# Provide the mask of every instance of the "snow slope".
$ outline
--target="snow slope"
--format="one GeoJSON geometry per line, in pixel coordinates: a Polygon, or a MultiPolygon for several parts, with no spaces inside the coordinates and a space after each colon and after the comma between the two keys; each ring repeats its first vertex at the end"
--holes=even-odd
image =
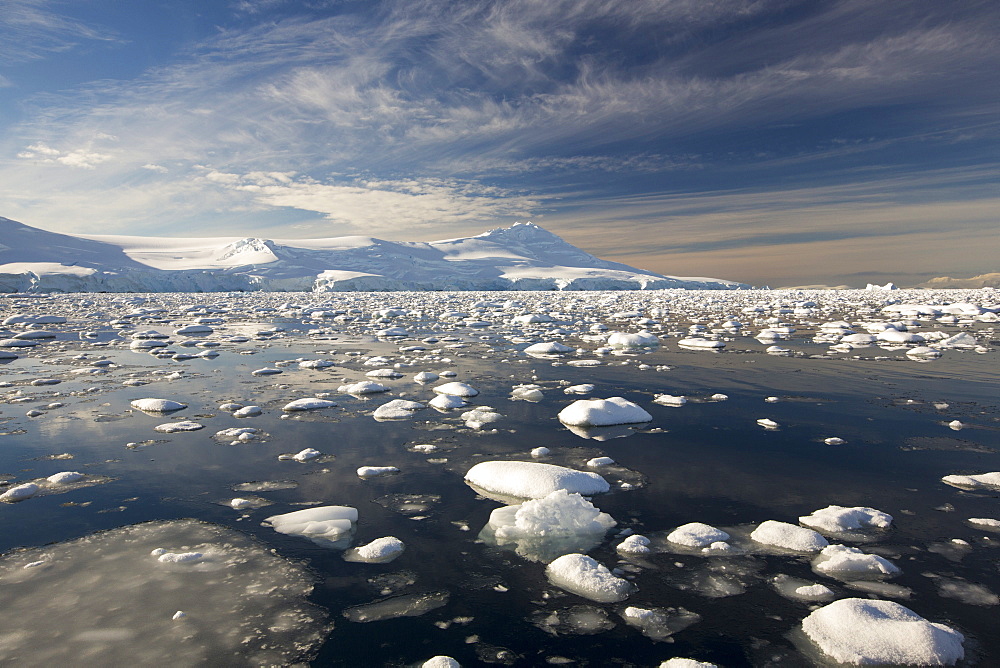
{"type": "Polygon", "coordinates": [[[597,258],[532,223],[519,223],[471,237],[431,242],[395,242],[360,236],[319,239],[275,240],[252,238],[166,238],[99,235],[72,236],[45,231],[0,217],[0,292],[102,291],[121,292],[264,290],[270,291],[499,290],[735,289],[747,286],[717,279],[669,277],[597,258]]]}

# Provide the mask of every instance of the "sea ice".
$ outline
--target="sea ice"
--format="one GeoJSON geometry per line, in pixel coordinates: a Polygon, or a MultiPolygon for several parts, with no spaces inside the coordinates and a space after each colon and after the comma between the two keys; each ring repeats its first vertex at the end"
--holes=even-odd
{"type": "Polygon", "coordinates": [[[552,584],[565,590],[591,600],[607,603],[624,601],[635,587],[626,580],[613,575],[607,568],[592,558],[583,554],[573,553],[564,555],[547,564],[546,574],[552,584]]]}
{"type": "Polygon", "coordinates": [[[375,563],[387,563],[398,557],[404,550],[404,543],[397,538],[390,536],[376,539],[365,545],[346,550],[343,554],[344,560],[352,562],[375,563]]]}
{"type": "Polygon", "coordinates": [[[429,593],[411,594],[392,597],[382,600],[349,608],[343,611],[343,616],[351,622],[364,623],[404,617],[420,616],[447,604],[449,597],[448,592],[431,592],[429,593]]]}
{"type": "Polygon", "coordinates": [[[476,488],[506,497],[522,499],[541,499],[558,490],[588,496],[608,492],[611,487],[606,480],[596,473],[579,471],[556,465],[534,462],[512,461],[489,461],[476,464],[466,473],[465,480],[476,488]]]}
{"type": "Polygon", "coordinates": [[[282,410],[288,412],[293,412],[306,411],[333,407],[337,407],[337,403],[332,401],[313,397],[314,398],[303,398],[295,400],[283,406],[282,410]]]}
{"type": "Polygon", "coordinates": [[[444,394],[440,394],[428,402],[428,405],[436,410],[443,411],[464,407],[468,404],[462,397],[444,394]]]}
{"type": "Polygon", "coordinates": [[[456,381],[453,381],[433,388],[433,390],[436,394],[468,398],[477,396],[480,392],[468,384],[456,381]]]}
{"type": "Polygon", "coordinates": [[[751,539],[762,544],[798,552],[818,552],[829,545],[828,541],[815,531],[787,523],[771,520],[767,520],[759,525],[750,535],[751,539]]]}
{"type": "Polygon", "coordinates": [[[0,501],[11,502],[20,501],[31,497],[38,493],[40,488],[37,484],[31,483],[25,483],[9,488],[0,495],[0,501]]]}
{"type": "Polygon", "coordinates": [[[539,355],[546,356],[561,355],[566,353],[573,352],[573,348],[557,342],[543,342],[531,345],[524,349],[524,353],[531,355],[539,355]]]}
{"type": "Polygon", "coordinates": [[[659,668],[718,668],[717,664],[707,662],[703,662],[687,658],[683,658],[675,657],[662,662],[659,664],[659,668]]]}
{"type": "Polygon", "coordinates": [[[701,616],[682,608],[642,608],[634,606],[627,606],[620,614],[627,624],[638,629],[645,636],[655,641],[662,641],[667,640],[674,634],[696,623],[701,620],[701,616]]]}
{"type": "Polygon", "coordinates": [[[890,527],[893,521],[893,517],[887,513],[868,507],[847,507],[832,505],[822,509],[815,511],[810,515],[799,517],[799,522],[816,530],[837,533],[873,528],[886,529],[890,527]]]}
{"type": "Polygon", "coordinates": [[[704,548],[714,543],[728,541],[730,537],[728,533],[703,523],[693,522],[678,527],[666,537],[670,542],[693,548],[704,548]]]}
{"type": "Polygon", "coordinates": [[[42,666],[73,665],[127,666],[178,665],[293,665],[308,662],[329,631],[325,612],[306,600],[313,588],[313,577],[303,565],[285,559],[239,532],[195,520],[156,521],[124,527],[42,547],[16,551],[0,557],[0,584],[4,592],[4,640],[0,645],[0,663],[42,666]],[[201,553],[202,559],[187,563],[166,563],[150,557],[154,548],[164,549],[161,554],[201,553]],[[38,561],[41,567],[24,568],[38,561]]]}
{"type": "Polygon", "coordinates": [[[461,664],[456,660],[449,656],[439,655],[429,659],[421,664],[421,668],[461,668],[461,664]]]}
{"type": "Polygon", "coordinates": [[[802,623],[802,629],[824,654],[839,662],[854,665],[897,664],[927,666],[952,665],[964,657],[964,635],[945,625],[930,622],[900,604],[888,601],[849,598],[836,601],[812,612],[802,623]]]}
{"type": "Polygon", "coordinates": [[[462,413],[461,417],[465,422],[466,426],[473,429],[480,429],[486,425],[500,420],[503,416],[492,408],[488,406],[479,406],[472,410],[462,413]]]}
{"type": "Polygon", "coordinates": [[[279,533],[290,535],[300,535],[320,544],[336,547],[349,540],[354,527],[358,520],[358,512],[355,508],[342,506],[320,506],[269,517],[264,520],[263,525],[271,527],[279,533]]]}
{"type": "Polygon", "coordinates": [[[366,478],[375,477],[399,473],[398,467],[390,466],[362,466],[357,469],[357,475],[362,478],[366,478]]]}
{"type": "Polygon", "coordinates": [[[627,537],[616,547],[617,551],[626,554],[647,554],[652,551],[649,546],[651,541],[646,537],[638,534],[634,534],[627,537]]]}
{"type": "Polygon", "coordinates": [[[635,333],[612,332],[607,339],[607,345],[613,348],[622,350],[648,348],[657,347],[660,342],[657,336],[645,330],[635,333]]]}
{"type": "Polygon", "coordinates": [[[860,549],[841,545],[829,545],[821,550],[812,563],[812,567],[815,572],[845,580],[852,580],[891,577],[900,573],[900,569],[889,561],[877,555],[864,553],[860,549]]]}
{"type": "Polygon", "coordinates": [[[988,472],[988,473],[969,475],[949,475],[942,478],[944,483],[960,488],[973,489],[980,488],[994,490],[1000,489],[1000,472],[988,472]]]}
{"type": "Polygon", "coordinates": [[[400,399],[394,399],[378,407],[373,413],[373,418],[377,420],[398,420],[411,418],[419,410],[426,409],[425,405],[418,402],[400,399]]]}
{"type": "Polygon", "coordinates": [[[165,413],[172,412],[187,408],[187,404],[182,403],[171,400],[152,398],[134,400],[130,403],[132,407],[143,412],[152,413],[165,413]]]}
{"type": "Polygon", "coordinates": [[[673,406],[678,406],[685,405],[688,401],[685,396],[662,394],[663,395],[658,395],[654,398],[654,402],[662,405],[673,406]]]}
{"type": "Polygon", "coordinates": [[[170,422],[155,426],[153,430],[163,433],[171,433],[197,431],[205,427],[203,424],[191,421],[179,421],[175,422],[170,422]]]}
{"type": "Polygon", "coordinates": [[[561,410],[558,415],[558,419],[564,424],[571,426],[586,427],[644,423],[652,420],[652,416],[639,406],[621,397],[612,397],[608,399],[583,399],[575,401],[561,410]]]}
{"type": "Polygon", "coordinates": [[[338,392],[354,395],[360,395],[380,393],[389,391],[389,388],[379,383],[372,381],[359,381],[359,382],[338,387],[338,392]]]}

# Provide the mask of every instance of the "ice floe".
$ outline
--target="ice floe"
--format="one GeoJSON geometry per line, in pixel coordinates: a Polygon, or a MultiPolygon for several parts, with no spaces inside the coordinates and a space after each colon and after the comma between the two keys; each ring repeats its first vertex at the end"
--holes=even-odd
{"type": "Polygon", "coordinates": [[[559,411],[558,418],[561,422],[569,426],[587,427],[645,423],[652,420],[652,416],[640,406],[621,397],[613,397],[606,399],[580,399],[559,411]]]}
{"type": "Polygon", "coordinates": [[[269,526],[279,533],[305,537],[320,545],[344,548],[348,545],[358,520],[358,512],[355,508],[343,506],[320,506],[269,517],[264,520],[264,525],[269,526]]]}
{"type": "Polygon", "coordinates": [[[786,550],[809,553],[818,552],[829,545],[828,541],[815,531],[799,526],[773,520],[767,520],[758,525],[750,535],[751,539],[761,544],[786,550]]]}
{"type": "Polygon", "coordinates": [[[632,592],[634,587],[629,581],[614,575],[603,565],[585,554],[572,553],[563,555],[548,564],[546,574],[550,582],[554,585],[579,596],[603,603],[619,602],[625,600],[632,592]]]}
{"type": "Polygon", "coordinates": [[[344,560],[353,562],[374,563],[387,563],[392,561],[402,554],[405,546],[401,540],[391,536],[376,539],[364,545],[346,550],[343,554],[344,560]]]}
{"type": "Polygon", "coordinates": [[[465,474],[465,480],[476,489],[513,499],[541,499],[558,490],[587,496],[608,492],[611,486],[605,479],[596,473],[579,471],[551,464],[519,461],[489,461],[476,464],[465,474]]]}

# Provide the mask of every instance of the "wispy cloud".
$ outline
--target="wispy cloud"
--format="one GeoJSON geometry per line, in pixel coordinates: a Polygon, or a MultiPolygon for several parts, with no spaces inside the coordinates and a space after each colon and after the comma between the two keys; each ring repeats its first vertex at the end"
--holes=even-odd
{"type": "Polygon", "coordinates": [[[82,41],[113,41],[119,38],[116,34],[104,27],[89,24],[55,11],[60,3],[49,0],[1,0],[0,8],[0,66],[41,58],[50,53],[70,50],[82,41]]]}

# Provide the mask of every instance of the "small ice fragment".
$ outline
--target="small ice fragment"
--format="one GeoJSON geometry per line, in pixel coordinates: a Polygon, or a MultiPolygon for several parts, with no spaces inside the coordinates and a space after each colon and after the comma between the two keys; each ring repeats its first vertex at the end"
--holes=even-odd
{"type": "Polygon", "coordinates": [[[188,616],[187,615],[184,611],[178,610],[173,615],[171,619],[174,620],[179,620],[184,618],[188,616]]]}
{"type": "Polygon", "coordinates": [[[421,668],[461,668],[461,664],[456,660],[449,656],[439,655],[429,659],[421,664],[421,668]]]}
{"type": "Polygon", "coordinates": [[[263,368],[252,371],[251,374],[254,376],[264,376],[275,375],[283,373],[282,369],[274,368],[263,368]]]}
{"type": "Polygon", "coordinates": [[[616,547],[616,551],[627,554],[646,554],[651,552],[650,546],[650,540],[646,537],[638,534],[634,534],[627,537],[616,547]]]}
{"type": "Polygon", "coordinates": [[[679,406],[687,404],[687,397],[678,395],[661,394],[663,395],[658,395],[654,398],[654,402],[658,404],[672,406],[679,406]]]}
{"type": "Polygon", "coordinates": [[[868,507],[847,507],[832,505],[823,509],[815,511],[810,515],[799,517],[799,522],[814,529],[833,533],[872,528],[886,529],[890,527],[893,521],[893,517],[887,513],[868,507]]]}
{"type": "Polygon", "coordinates": [[[84,477],[83,473],[66,471],[51,475],[46,478],[47,481],[54,484],[65,484],[79,481],[84,477]]]}
{"type": "Polygon", "coordinates": [[[462,413],[461,417],[465,422],[467,427],[474,429],[480,429],[484,426],[493,422],[499,421],[504,416],[487,406],[481,406],[469,411],[462,413]]]}
{"type": "Polygon", "coordinates": [[[413,378],[414,381],[418,383],[429,383],[438,380],[439,375],[431,372],[424,371],[416,374],[413,378]]]}
{"type": "Polygon", "coordinates": [[[263,412],[259,406],[251,405],[234,410],[232,413],[233,417],[240,418],[255,417],[261,415],[263,412]]]}
{"type": "Polygon", "coordinates": [[[598,457],[588,460],[586,464],[588,467],[595,468],[611,465],[615,463],[614,459],[604,456],[606,457],[598,457]]]}
{"type": "Polygon", "coordinates": [[[950,475],[942,477],[942,481],[950,485],[961,488],[983,488],[996,490],[1000,488],[1000,472],[988,472],[988,473],[969,475],[950,475]]]}
{"type": "Polygon", "coordinates": [[[693,548],[704,548],[714,543],[728,541],[730,537],[728,533],[706,524],[697,522],[693,522],[678,527],[667,536],[667,541],[693,548]]]}
{"type": "Polygon", "coordinates": [[[594,391],[595,387],[593,384],[579,384],[567,387],[563,390],[565,394],[587,394],[594,391]]]}
{"type": "Polygon", "coordinates": [[[512,399],[533,402],[541,401],[544,397],[540,386],[531,384],[523,385],[515,386],[512,391],[512,399]]]}
{"type": "Polygon", "coordinates": [[[357,475],[363,478],[374,477],[391,474],[398,473],[399,469],[393,466],[363,466],[357,469],[357,475]]]}
{"type": "Polygon", "coordinates": [[[347,550],[342,557],[347,561],[369,563],[388,563],[404,552],[404,543],[397,538],[389,536],[376,539],[365,545],[347,550]]]}
{"type": "Polygon", "coordinates": [[[38,485],[33,483],[25,483],[11,488],[0,494],[0,501],[14,502],[23,500],[34,496],[40,489],[38,485]]]}
{"type": "Polygon", "coordinates": [[[377,420],[391,420],[404,419],[412,417],[416,411],[426,409],[425,405],[418,402],[400,399],[395,399],[378,407],[373,413],[373,418],[377,420]]]}
{"type": "Polygon", "coordinates": [[[320,456],[322,453],[315,449],[311,448],[306,448],[291,456],[291,458],[300,462],[304,462],[320,456]]]}
{"type": "Polygon", "coordinates": [[[710,396],[709,398],[714,401],[723,401],[728,400],[729,396],[721,393],[717,393],[710,396]]]}
{"type": "Polygon", "coordinates": [[[545,457],[550,454],[550,449],[541,445],[540,447],[533,448],[530,452],[530,455],[535,458],[545,457]]]}
{"type": "Polygon", "coordinates": [[[171,433],[197,431],[205,427],[203,424],[191,421],[178,421],[157,425],[154,430],[161,433],[171,433]]]}
{"type": "Polygon", "coordinates": [[[251,508],[253,504],[250,500],[243,498],[235,498],[230,501],[229,505],[234,509],[241,510],[251,508]]]}
{"type": "Polygon", "coordinates": [[[542,498],[559,489],[588,496],[609,491],[610,487],[606,480],[596,473],[578,471],[564,467],[543,463],[516,461],[489,461],[476,464],[466,473],[465,480],[471,484],[486,491],[517,498],[542,498]]]}
{"type": "Polygon", "coordinates": [[[621,397],[612,397],[607,399],[578,400],[562,409],[558,414],[558,418],[563,424],[582,427],[603,426],[644,423],[652,420],[652,416],[641,407],[621,397]]]}
{"type": "Polygon", "coordinates": [[[453,381],[433,388],[433,391],[438,394],[461,397],[474,397],[480,394],[478,390],[467,384],[455,381],[453,381]]]}
{"type": "Polygon", "coordinates": [[[778,423],[768,418],[762,418],[755,420],[757,424],[767,429],[775,429],[779,426],[778,423]]]}
{"type": "Polygon", "coordinates": [[[839,437],[829,437],[824,439],[824,443],[828,445],[833,446],[842,445],[846,443],[846,441],[839,437]]]}
{"type": "Polygon", "coordinates": [[[880,556],[866,553],[856,548],[839,545],[829,545],[822,550],[812,563],[812,567],[815,572],[843,579],[852,580],[898,575],[901,571],[894,564],[880,556]]]}
{"type": "Polygon", "coordinates": [[[549,564],[546,569],[546,574],[552,584],[570,592],[591,600],[609,603],[622,601],[628,597],[634,587],[628,581],[612,574],[606,567],[590,557],[578,552],[561,556],[549,564]]]}
{"type": "Polygon", "coordinates": [[[987,518],[970,518],[966,521],[976,526],[986,528],[992,530],[1000,530],[1000,520],[987,518]]]}
{"type": "Polygon", "coordinates": [[[780,401],[779,397],[775,396],[768,396],[763,400],[767,403],[776,403],[780,401]]]}
{"type": "Polygon", "coordinates": [[[282,410],[288,412],[304,411],[328,408],[337,406],[336,402],[318,398],[312,397],[310,398],[302,398],[291,402],[283,406],[282,410]]]}
{"type": "Polygon", "coordinates": [[[132,401],[130,405],[136,409],[144,412],[163,413],[177,411],[188,407],[186,404],[170,400],[153,398],[146,398],[132,401]]]}
{"type": "Polygon", "coordinates": [[[176,563],[181,564],[198,562],[204,558],[204,554],[199,552],[186,552],[182,553],[164,552],[158,556],[158,561],[162,563],[176,563]]]}
{"type": "Polygon", "coordinates": [[[957,419],[949,422],[947,426],[951,429],[955,431],[961,430],[965,426],[962,422],[957,419]]]}
{"type": "Polygon", "coordinates": [[[829,545],[828,541],[815,531],[787,523],[771,520],[767,520],[759,525],[750,535],[751,539],[762,544],[798,552],[818,552],[829,545]]]}
{"type": "Polygon", "coordinates": [[[440,394],[428,402],[428,405],[439,410],[446,410],[464,407],[468,403],[460,397],[451,395],[440,394]]]}
{"type": "Polygon", "coordinates": [[[355,508],[342,506],[320,506],[265,518],[263,524],[271,527],[279,533],[290,535],[299,535],[312,539],[320,539],[330,541],[337,541],[349,533],[358,519],[358,512],[355,508]]]}
{"type": "Polygon", "coordinates": [[[692,659],[675,657],[662,662],[661,663],[658,668],[718,668],[717,664],[699,661],[692,659]]]}
{"type": "Polygon", "coordinates": [[[43,560],[33,561],[28,563],[23,566],[24,569],[35,568],[44,565],[46,562],[43,560]]]}
{"type": "Polygon", "coordinates": [[[379,383],[372,381],[361,381],[359,382],[339,387],[338,392],[354,395],[375,394],[389,391],[389,388],[379,383]]]}

